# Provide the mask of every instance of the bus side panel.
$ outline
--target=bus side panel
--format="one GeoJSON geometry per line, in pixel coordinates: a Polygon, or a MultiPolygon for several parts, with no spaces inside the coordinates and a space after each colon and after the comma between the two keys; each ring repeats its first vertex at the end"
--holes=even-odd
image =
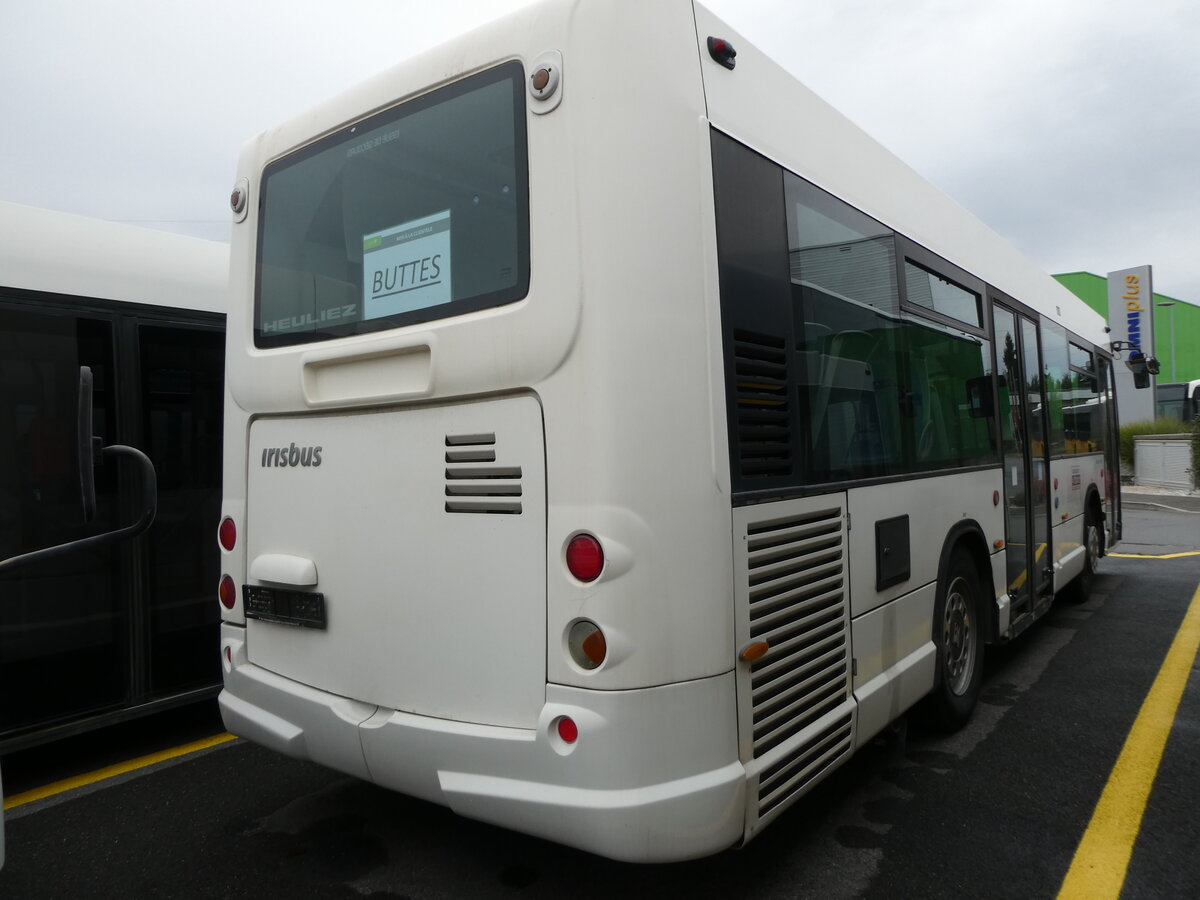
{"type": "Polygon", "coordinates": [[[1083,542],[1084,516],[1089,492],[1092,488],[1101,500],[1104,496],[1104,457],[1100,453],[1056,458],[1051,463],[1052,510],[1055,583],[1056,593],[1083,570],[1085,556],[1083,542]]]}
{"type": "Polygon", "coordinates": [[[863,745],[928,693],[934,686],[937,662],[931,619],[936,597],[936,584],[929,584],[887,603],[851,621],[855,667],[854,692],[858,705],[856,747],[863,745]]]}
{"type": "Polygon", "coordinates": [[[850,573],[851,615],[856,618],[888,601],[936,581],[944,539],[956,523],[965,520],[975,521],[983,528],[986,541],[991,546],[1005,538],[1004,509],[993,501],[1003,486],[1001,470],[992,469],[946,474],[851,489],[848,493],[849,509],[852,524],[849,537],[852,566],[850,573]],[[907,577],[882,578],[890,583],[880,589],[881,560],[904,551],[898,546],[884,547],[886,543],[898,544],[896,538],[879,539],[889,524],[901,529],[905,537],[909,561],[907,577]]]}

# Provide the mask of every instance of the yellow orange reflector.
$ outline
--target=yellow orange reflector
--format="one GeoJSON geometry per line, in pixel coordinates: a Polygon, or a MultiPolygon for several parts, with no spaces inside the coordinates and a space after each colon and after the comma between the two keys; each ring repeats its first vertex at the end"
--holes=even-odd
{"type": "Polygon", "coordinates": [[[1005,542],[1003,539],[998,539],[994,541],[993,545],[995,549],[999,549],[1003,547],[1005,542]]]}
{"type": "Polygon", "coordinates": [[[604,661],[607,652],[606,641],[602,632],[598,629],[586,637],[582,642],[581,649],[586,657],[598,666],[604,661]]]}
{"type": "Polygon", "coordinates": [[[739,656],[742,661],[749,662],[755,662],[763,658],[769,650],[769,643],[760,641],[749,644],[741,650],[739,656]]]}

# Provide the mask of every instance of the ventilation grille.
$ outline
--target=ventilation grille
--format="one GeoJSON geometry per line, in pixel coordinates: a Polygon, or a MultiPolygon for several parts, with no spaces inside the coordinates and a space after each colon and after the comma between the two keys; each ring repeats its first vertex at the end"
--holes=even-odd
{"type": "Polygon", "coordinates": [[[831,712],[847,699],[849,687],[845,581],[845,552],[840,508],[820,510],[769,523],[751,524],[747,531],[750,640],[769,642],[771,651],[750,669],[752,697],[753,748],[756,759],[831,712]]]}
{"type": "Polygon", "coordinates": [[[792,470],[790,411],[787,369],[788,359],[786,341],[782,338],[734,330],[734,356],[736,399],[736,436],[740,474],[747,479],[790,475],[792,470]]]}
{"type": "Polygon", "coordinates": [[[496,466],[496,440],[494,434],[472,434],[468,435],[447,435],[445,439],[446,512],[476,514],[521,514],[522,471],[519,466],[496,466]]]}
{"type": "Polygon", "coordinates": [[[838,759],[850,751],[852,738],[852,719],[850,713],[839,717],[809,740],[795,753],[764,769],[759,778],[758,801],[758,815],[760,819],[803,791],[832,767],[838,759]]]}

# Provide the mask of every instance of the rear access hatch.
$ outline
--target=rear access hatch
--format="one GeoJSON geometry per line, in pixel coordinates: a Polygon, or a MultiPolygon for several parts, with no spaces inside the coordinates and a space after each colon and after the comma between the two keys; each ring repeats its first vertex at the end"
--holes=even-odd
{"type": "Polygon", "coordinates": [[[533,727],[545,698],[545,473],[541,409],[534,396],[521,396],[419,408],[255,420],[251,427],[248,466],[248,595],[258,586],[260,618],[247,617],[247,649],[250,662],[323,691],[392,709],[455,720],[514,727],[533,727]],[[283,597],[277,610],[299,610],[300,625],[272,613],[273,596],[283,597]]]}

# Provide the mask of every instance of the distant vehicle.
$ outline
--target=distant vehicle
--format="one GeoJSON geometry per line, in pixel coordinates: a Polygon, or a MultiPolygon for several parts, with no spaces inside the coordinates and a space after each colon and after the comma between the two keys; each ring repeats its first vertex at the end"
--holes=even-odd
{"type": "Polygon", "coordinates": [[[1158,384],[1156,389],[1157,413],[1159,417],[1175,418],[1184,423],[1191,423],[1200,413],[1200,378],[1189,382],[1158,384]]]}
{"type": "Polygon", "coordinates": [[[144,536],[0,573],[0,751],[7,751],[217,693],[220,677],[217,612],[210,593],[219,573],[218,553],[210,537],[219,518],[224,306],[229,251],[222,244],[0,202],[0,559],[110,531],[137,516],[136,480],[128,466],[107,462],[95,472],[96,516],[86,525],[79,512],[79,482],[73,455],[79,366],[89,366],[94,376],[95,432],[104,442],[143,448],[157,470],[158,516],[144,536]]]}
{"type": "Polygon", "coordinates": [[[947,728],[969,719],[981,686],[985,645],[1011,639],[1047,610],[1056,592],[1086,587],[1120,527],[1111,354],[1102,318],[691,0],[553,2],[528,7],[401,65],[247,144],[234,190],[220,591],[225,685],[219,704],[231,732],[488,821],[623,860],[660,861],[700,856],[746,841],[914,703],[947,728]]]}

